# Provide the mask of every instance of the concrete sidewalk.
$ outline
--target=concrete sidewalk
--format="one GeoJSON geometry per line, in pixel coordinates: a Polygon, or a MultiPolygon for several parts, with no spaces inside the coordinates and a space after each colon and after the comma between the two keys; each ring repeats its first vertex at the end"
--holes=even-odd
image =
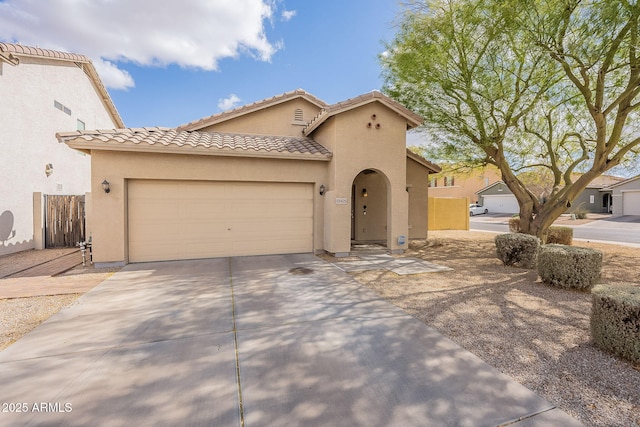
{"type": "Polygon", "coordinates": [[[1,402],[24,403],[22,412],[0,412],[0,425],[163,425],[264,426],[290,425],[373,426],[559,426],[581,425],[566,414],[414,318],[385,301],[334,266],[310,254],[171,262],[129,265],[98,286],[0,354],[1,402]]]}

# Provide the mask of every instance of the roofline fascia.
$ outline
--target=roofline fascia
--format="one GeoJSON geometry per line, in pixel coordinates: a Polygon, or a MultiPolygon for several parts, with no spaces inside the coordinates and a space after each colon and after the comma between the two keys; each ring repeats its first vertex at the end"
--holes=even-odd
{"type": "Polygon", "coordinates": [[[258,111],[293,100],[298,98],[302,98],[321,109],[326,108],[328,105],[318,98],[308,93],[296,93],[294,90],[289,97],[286,93],[281,95],[281,98],[276,99],[268,98],[264,100],[260,100],[225,112],[221,112],[208,117],[177,126],[175,130],[182,131],[198,131],[206,127],[240,117],[258,111]],[[216,118],[222,118],[222,120],[216,120],[216,118]],[[315,99],[321,102],[316,102],[315,99]]]}
{"type": "Polygon", "coordinates": [[[408,124],[407,130],[417,127],[422,123],[422,120],[413,119],[405,112],[401,110],[394,105],[385,101],[385,98],[377,96],[373,96],[359,102],[333,109],[329,105],[329,109],[326,109],[317,116],[303,131],[303,136],[308,136],[331,117],[332,117],[341,113],[367,105],[374,102],[379,102],[388,108],[406,119],[408,124]]]}
{"type": "Polygon", "coordinates": [[[57,134],[58,140],[63,143],[76,150],[90,154],[93,150],[102,151],[134,152],[145,153],[191,155],[204,155],[224,157],[257,158],[293,160],[325,161],[328,162],[332,160],[332,155],[327,156],[322,154],[302,154],[275,152],[265,152],[250,150],[240,152],[233,150],[220,149],[212,150],[208,148],[196,147],[171,147],[160,144],[156,146],[147,144],[138,146],[124,145],[119,142],[114,142],[110,144],[120,144],[116,146],[111,145],[107,142],[94,143],[83,140],[70,140],[57,134]]]}

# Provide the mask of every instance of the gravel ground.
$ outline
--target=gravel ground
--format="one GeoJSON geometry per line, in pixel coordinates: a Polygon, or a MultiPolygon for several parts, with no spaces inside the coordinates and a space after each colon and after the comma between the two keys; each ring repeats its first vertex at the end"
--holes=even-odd
{"type": "MultiPolygon", "coordinates": [[[[412,248],[403,256],[414,256],[455,269],[448,272],[401,276],[385,270],[351,273],[356,280],[378,292],[383,297],[434,328],[501,371],[534,391],[588,426],[640,426],[640,367],[606,354],[592,345],[589,337],[590,294],[556,289],[540,283],[535,272],[503,266],[495,257],[494,235],[487,233],[463,232],[430,232],[430,240],[411,244],[412,248]]],[[[80,294],[0,300],[0,351],[64,307],[74,302],[80,294]]],[[[580,242],[580,246],[593,247],[604,251],[603,282],[637,282],[637,267],[640,263],[640,249],[580,242]]],[[[101,271],[80,267],[64,274],[72,276],[86,275],[87,280],[101,273],[105,278],[117,269],[101,271]]]]}
{"type": "Polygon", "coordinates": [[[60,310],[76,301],[80,294],[66,294],[68,295],[46,296],[42,296],[26,298],[4,299],[0,299],[0,350],[5,348],[49,318],[60,310]]]}
{"type": "MultiPolygon", "coordinates": [[[[592,299],[589,293],[557,289],[540,283],[535,272],[504,266],[495,258],[494,234],[470,232],[431,232],[428,242],[412,243],[412,249],[403,256],[414,256],[455,269],[449,272],[403,276],[386,271],[374,271],[351,273],[356,280],[373,289],[386,299],[437,330],[491,365],[534,391],[588,426],[640,426],[640,367],[613,357],[590,344],[589,321],[592,299]]],[[[637,266],[640,262],[640,251],[636,248],[579,242],[580,246],[594,247],[604,251],[603,281],[637,281],[637,266]]]]}

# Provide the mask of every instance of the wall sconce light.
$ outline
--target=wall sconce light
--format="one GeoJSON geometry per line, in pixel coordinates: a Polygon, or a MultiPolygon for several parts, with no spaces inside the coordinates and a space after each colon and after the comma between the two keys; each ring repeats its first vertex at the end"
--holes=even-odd
{"type": "Polygon", "coordinates": [[[45,173],[48,178],[52,173],[53,175],[53,165],[51,163],[47,163],[45,167],[45,173]]]}
{"type": "Polygon", "coordinates": [[[366,189],[367,188],[363,188],[362,191],[362,197],[368,197],[368,193],[366,189]]]}
{"type": "Polygon", "coordinates": [[[109,193],[110,191],[110,183],[105,179],[101,184],[103,189],[105,193],[109,193]]]}
{"type": "Polygon", "coordinates": [[[326,187],[322,184],[319,188],[319,193],[322,197],[324,195],[326,191],[326,187]]]}

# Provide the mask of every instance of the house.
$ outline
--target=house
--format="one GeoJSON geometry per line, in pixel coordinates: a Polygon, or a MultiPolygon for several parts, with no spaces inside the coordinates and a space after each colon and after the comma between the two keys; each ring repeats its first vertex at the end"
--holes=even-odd
{"type": "MultiPolygon", "coordinates": [[[[612,205],[612,191],[610,186],[623,180],[623,178],[607,175],[601,175],[593,180],[573,201],[571,207],[564,212],[569,213],[574,213],[581,209],[591,213],[610,213],[612,205]]],[[[515,197],[503,181],[497,181],[477,192],[480,203],[486,207],[490,212],[501,213],[519,213],[519,205],[515,197]]],[[[541,195],[542,200],[544,197],[544,190],[541,195]]],[[[577,179],[579,175],[575,174],[574,179],[577,179]]]]}
{"type": "Polygon", "coordinates": [[[623,180],[604,189],[611,192],[612,206],[612,210],[613,216],[632,215],[640,215],[640,175],[626,180],[623,180]]]}
{"type": "Polygon", "coordinates": [[[350,253],[352,242],[381,242],[393,253],[403,252],[411,238],[425,238],[427,234],[427,191],[429,174],[439,172],[441,168],[406,149],[406,131],[421,123],[421,117],[377,91],[331,105],[302,90],[297,90],[201,119],[175,128],[118,129],[107,131],[78,131],[57,134],[58,140],[79,151],[91,154],[92,168],[93,258],[98,265],[106,265],[136,262],[229,256],[322,252],[345,256],[350,253]]]}
{"type": "Polygon", "coordinates": [[[504,182],[500,181],[497,181],[476,192],[477,198],[480,204],[486,208],[490,213],[518,213],[520,209],[516,198],[504,182]]]}
{"type": "Polygon", "coordinates": [[[8,43],[0,43],[0,91],[4,102],[0,104],[0,148],[3,158],[0,183],[0,255],[34,248],[43,249],[42,210],[42,195],[81,195],[90,190],[90,157],[56,143],[55,132],[71,129],[124,127],[121,118],[89,59],[81,55],[37,48],[8,43]]]}
{"type": "Polygon", "coordinates": [[[452,166],[447,167],[441,165],[443,170],[437,174],[430,175],[429,189],[430,197],[441,198],[468,198],[470,204],[477,201],[477,192],[495,182],[501,179],[501,173],[497,167],[490,165],[482,167],[477,167],[467,171],[457,170],[452,166]]]}

